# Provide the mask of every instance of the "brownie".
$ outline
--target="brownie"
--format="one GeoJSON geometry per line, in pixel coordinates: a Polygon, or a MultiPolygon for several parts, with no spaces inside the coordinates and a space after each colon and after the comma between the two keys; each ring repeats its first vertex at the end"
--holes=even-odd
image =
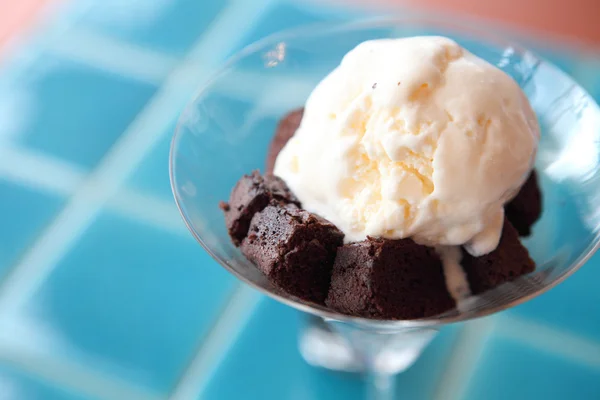
{"type": "Polygon", "coordinates": [[[272,201],[277,201],[286,204],[293,204],[300,206],[299,202],[289,189],[283,180],[272,175],[261,176],[258,171],[253,171],[251,175],[244,175],[237,183],[233,189],[230,196],[229,202],[221,202],[220,207],[225,213],[226,224],[230,237],[237,247],[246,236],[251,220],[256,213],[261,211],[272,201]]]}
{"type": "Polygon", "coordinates": [[[310,301],[323,304],[328,291],[332,268],[337,248],[343,244],[343,233],[327,220],[299,208],[294,204],[283,204],[273,201],[263,210],[255,214],[251,221],[248,234],[241,244],[242,253],[251,261],[276,285],[292,295],[310,301]]]}
{"type": "Polygon", "coordinates": [[[499,244],[495,250],[482,256],[476,257],[472,256],[464,250],[461,264],[467,276],[472,294],[478,294],[525,274],[531,272],[535,269],[535,264],[531,259],[527,250],[520,241],[518,232],[507,218],[505,218],[502,235],[499,244]]]}
{"type": "Polygon", "coordinates": [[[447,291],[442,263],[434,249],[417,244],[411,239],[390,240],[370,238],[364,241],[347,244],[338,249],[332,273],[330,290],[326,302],[327,306],[341,313],[377,319],[415,319],[437,315],[454,307],[455,302],[447,291]]]}
{"type": "MultiPolygon", "coordinates": [[[[242,178],[233,189],[228,203],[222,203],[228,229],[233,242],[240,247],[243,254],[252,262],[280,289],[302,299],[326,305],[332,309],[345,314],[380,319],[416,319],[434,316],[454,308],[456,304],[447,289],[442,262],[435,249],[417,244],[411,239],[371,239],[343,245],[343,233],[328,221],[301,208],[300,203],[282,180],[272,175],[276,158],[289,139],[294,135],[301,122],[304,110],[298,109],[286,115],[280,122],[269,149],[267,160],[267,175],[263,177],[256,171],[242,178]]],[[[528,235],[532,225],[541,215],[541,196],[536,174],[533,170],[519,193],[505,206],[506,215],[501,239],[497,248],[491,253],[475,258],[463,250],[461,263],[473,294],[478,294],[534,270],[535,266],[526,249],[519,240],[519,235],[528,235]]]]}
{"type": "Polygon", "coordinates": [[[519,192],[505,207],[505,214],[508,219],[521,236],[529,236],[531,232],[531,227],[540,217],[542,210],[542,197],[536,173],[533,169],[530,175],[521,188],[519,192]]]}
{"type": "Polygon", "coordinates": [[[292,136],[293,136],[300,125],[304,111],[304,109],[302,108],[293,111],[284,116],[278,125],[274,136],[270,144],[266,162],[266,173],[273,173],[273,171],[276,159],[279,153],[292,136]]]}

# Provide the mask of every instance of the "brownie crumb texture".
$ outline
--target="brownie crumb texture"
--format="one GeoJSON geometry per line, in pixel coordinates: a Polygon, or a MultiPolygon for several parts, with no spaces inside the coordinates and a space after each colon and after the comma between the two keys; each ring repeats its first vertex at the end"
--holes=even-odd
{"type": "Polygon", "coordinates": [[[472,294],[480,294],[501,284],[515,279],[520,276],[532,272],[535,268],[535,263],[530,257],[528,251],[520,241],[518,232],[507,218],[505,218],[502,235],[498,246],[494,251],[479,257],[474,257],[463,250],[462,266],[467,276],[472,294]]]}
{"type": "Polygon", "coordinates": [[[237,183],[233,189],[230,196],[229,202],[221,202],[219,206],[223,211],[225,215],[225,219],[229,234],[234,244],[238,246],[247,235],[250,223],[255,214],[263,210],[271,202],[278,202],[282,204],[293,204],[300,207],[300,203],[291,192],[283,180],[272,175],[261,176],[257,170],[248,175],[244,175],[237,183]]]}
{"type": "Polygon", "coordinates": [[[331,272],[337,249],[343,242],[343,233],[328,221],[299,208],[294,204],[283,205],[278,202],[272,202],[263,210],[255,214],[251,221],[248,236],[242,241],[241,248],[244,255],[251,261],[275,284],[290,294],[309,301],[323,304],[329,288],[331,272]]]}
{"type": "Polygon", "coordinates": [[[345,245],[338,250],[332,273],[330,290],[326,301],[326,305],[341,313],[379,319],[415,319],[437,315],[454,307],[455,302],[447,291],[441,260],[435,251],[431,248],[417,244],[410,239],[393,240],[370,238],[364,241],[345,245]]]}
{"type": "MultiPolygon", "coordinates": [[[[332,309],[345,314],[378,319],[415,319],[431,317],[452,309],[456,304],[447,290],[442,262],[435,249],[417,244],[410,239],[397,240],[368,238],[364,241],[343,245],[343,232],[330,222],[301,208],[299,202],[281,179],[270,175],[263,177],[257,171],[245,176],[236,184],[227,203],[221,202],[220,207],[224,212],[227,225],[233,242],[241,247],[242,253],[262,271],[273,284],[290,294],[304,300],[326,305],[332,309]]],[[[519,240],[519,233],[506,217],[501,240],[496,250],[476,259],[463,250],[462,264],[473,294],[478,294],[534,270],[535,266],[526,249],[519,240]]]]}
{"type": "Polygon", "coordinates": [[[540,217],[542,210],[542,195],[540,190],[536,171],[533,169],[530,175],[521,188],[519,192],[505,207],[505,212],[508,219],[521,236],[529,236],[531,232],[531,227],[540,217]]]}
{"type": "Polygon", "coordinates": [[[266,163],[266,172],[272,174],[274,169],[275,162],[278,155],[285,145],[293,136],[300,125],[304,112],[304,108],[298,109],[291,112],[282,118],[277,127],[276,131],[269,148],[266,163]]]}

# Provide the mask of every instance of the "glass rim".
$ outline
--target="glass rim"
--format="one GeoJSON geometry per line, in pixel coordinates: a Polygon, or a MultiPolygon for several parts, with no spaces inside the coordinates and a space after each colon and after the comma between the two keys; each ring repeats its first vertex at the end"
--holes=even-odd
{"type": "MultiPolygon", "coordinates": [[[[554,73],[561,74],[572,81],[571,77],[553,64],[509,38],[501,38],[488,31],[477,29],[477,22],[469,22],[467,26],[462,24],[460,19],[450,22],[438,16],[413,15],[370,18],[343,22],[324,22],[300,26],[273,33],[248,45],[228,59],[197,91],[188,102],[178,119],[170,145],[169,158],[169,173],[171,187],[177,208],[187,228],[202,247],[215,261],[238,279],[261,293],[298,310],[330,321],[346,323],[363,329],[397,330],[432,327],[484,317],[516,306],[534,298],[558,285],[583,266],[600,247],[600,231],[596,232],[591,239],[590,243],[568,267],[549,282],[537,290],[506,303],[472,312],[443,314],[427,318],[406,320],[386,320],[352,316],[336,312],[324,306],[306,302],[291,295],[285,296],[269,290],[254,282],[236,270],[229,262],[216,255],[211,248],[195,230],[182,202],[175,176],[175,156],[178,140],[187,115],[202,95],[231,68],[246,57],[262,51],[273,45],[286,40],[315,37],[346,31],[356,31],[381,28],[392,28],[396,25],[400,28],[410,25],[416,25],[428,28],[443,28],[469,34],[476,34],[477,41],[486,44],[511,47],[517,53],[530,56],[537,62],[553,67],[554,73]]],[[[573,81],[582,91],[589,95],[580,85],[573,81]]],[[[511,282],[518,282],[519,278],[511,282]]]]}

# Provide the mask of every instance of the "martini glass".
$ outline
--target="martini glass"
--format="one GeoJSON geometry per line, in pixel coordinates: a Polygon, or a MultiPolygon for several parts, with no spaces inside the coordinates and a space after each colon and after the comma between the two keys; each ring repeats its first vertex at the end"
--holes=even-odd
{"type": "Polygon", "coordinates": [[[195,238],[216,261],[241,280],[267,295],[310,315],[312,323],[301,340],[301,352],[311,363],[341,369],[362,369],[370,381],[370,398],[385,399],[392,398],[394,375],[409,367],[442,325],[485,316],[514,306],[530,299],[557,285],[585,263],[599,245],[600,211],[600,110],[591,97],[568,76],[551,64],[518,45],[466,24],[454,24],[435,18],[404,17],[342,24],[312,26],[279,33],[253,44],[234,57],[191,101],[181,116],[172,144],[170,162],[171,183],[175,198],[184,221],[195,238]],[[416,35],[442,35],[452,38],[476,55],[501,68],[515,79],[525,92],[537,114],[542,130],[536,165],[543,193],[543,214],[524,243],[538,266],[534,272],[467,300],[460,307],[431,318],[412,320],[371,320],[340,314],[320,305],[309,303],[280,291],[231,244],[218,203],[227,199],[233,186],[242,175],[265,165],[266,151],[278,121],[285,113],[302,106],[315,85],[339,64],[344,54],[364,40],[402,37],[416,35]]]}

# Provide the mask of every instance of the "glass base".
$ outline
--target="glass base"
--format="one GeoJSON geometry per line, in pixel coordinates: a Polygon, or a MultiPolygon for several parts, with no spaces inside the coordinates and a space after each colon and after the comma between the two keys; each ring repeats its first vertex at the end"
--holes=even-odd
{"type": "Polygon", "coordinates": [[[299,342],[299,349],[302,356],[307,363],[314,366],[336,371],[349,372],[365,372],[366,366],[361,359],[348,340],[338,333],[326,322],[320,318],[308,315],[305,326],[300,333],[299,342]]]}
{"type": "Polygon", "coordinates": [[[319,317],[309,316],[299,338],[299,350],[305,361],[311,365],[337,371],[352,372],[367,372],[375,368],[390,374],[397,374],[407,369],[416,361],[423,350],[437,334],[439,330],[431,329],[413,329],[390,334],[384,334],[353,329],[345,325],[331,324],[319,317]]]}

